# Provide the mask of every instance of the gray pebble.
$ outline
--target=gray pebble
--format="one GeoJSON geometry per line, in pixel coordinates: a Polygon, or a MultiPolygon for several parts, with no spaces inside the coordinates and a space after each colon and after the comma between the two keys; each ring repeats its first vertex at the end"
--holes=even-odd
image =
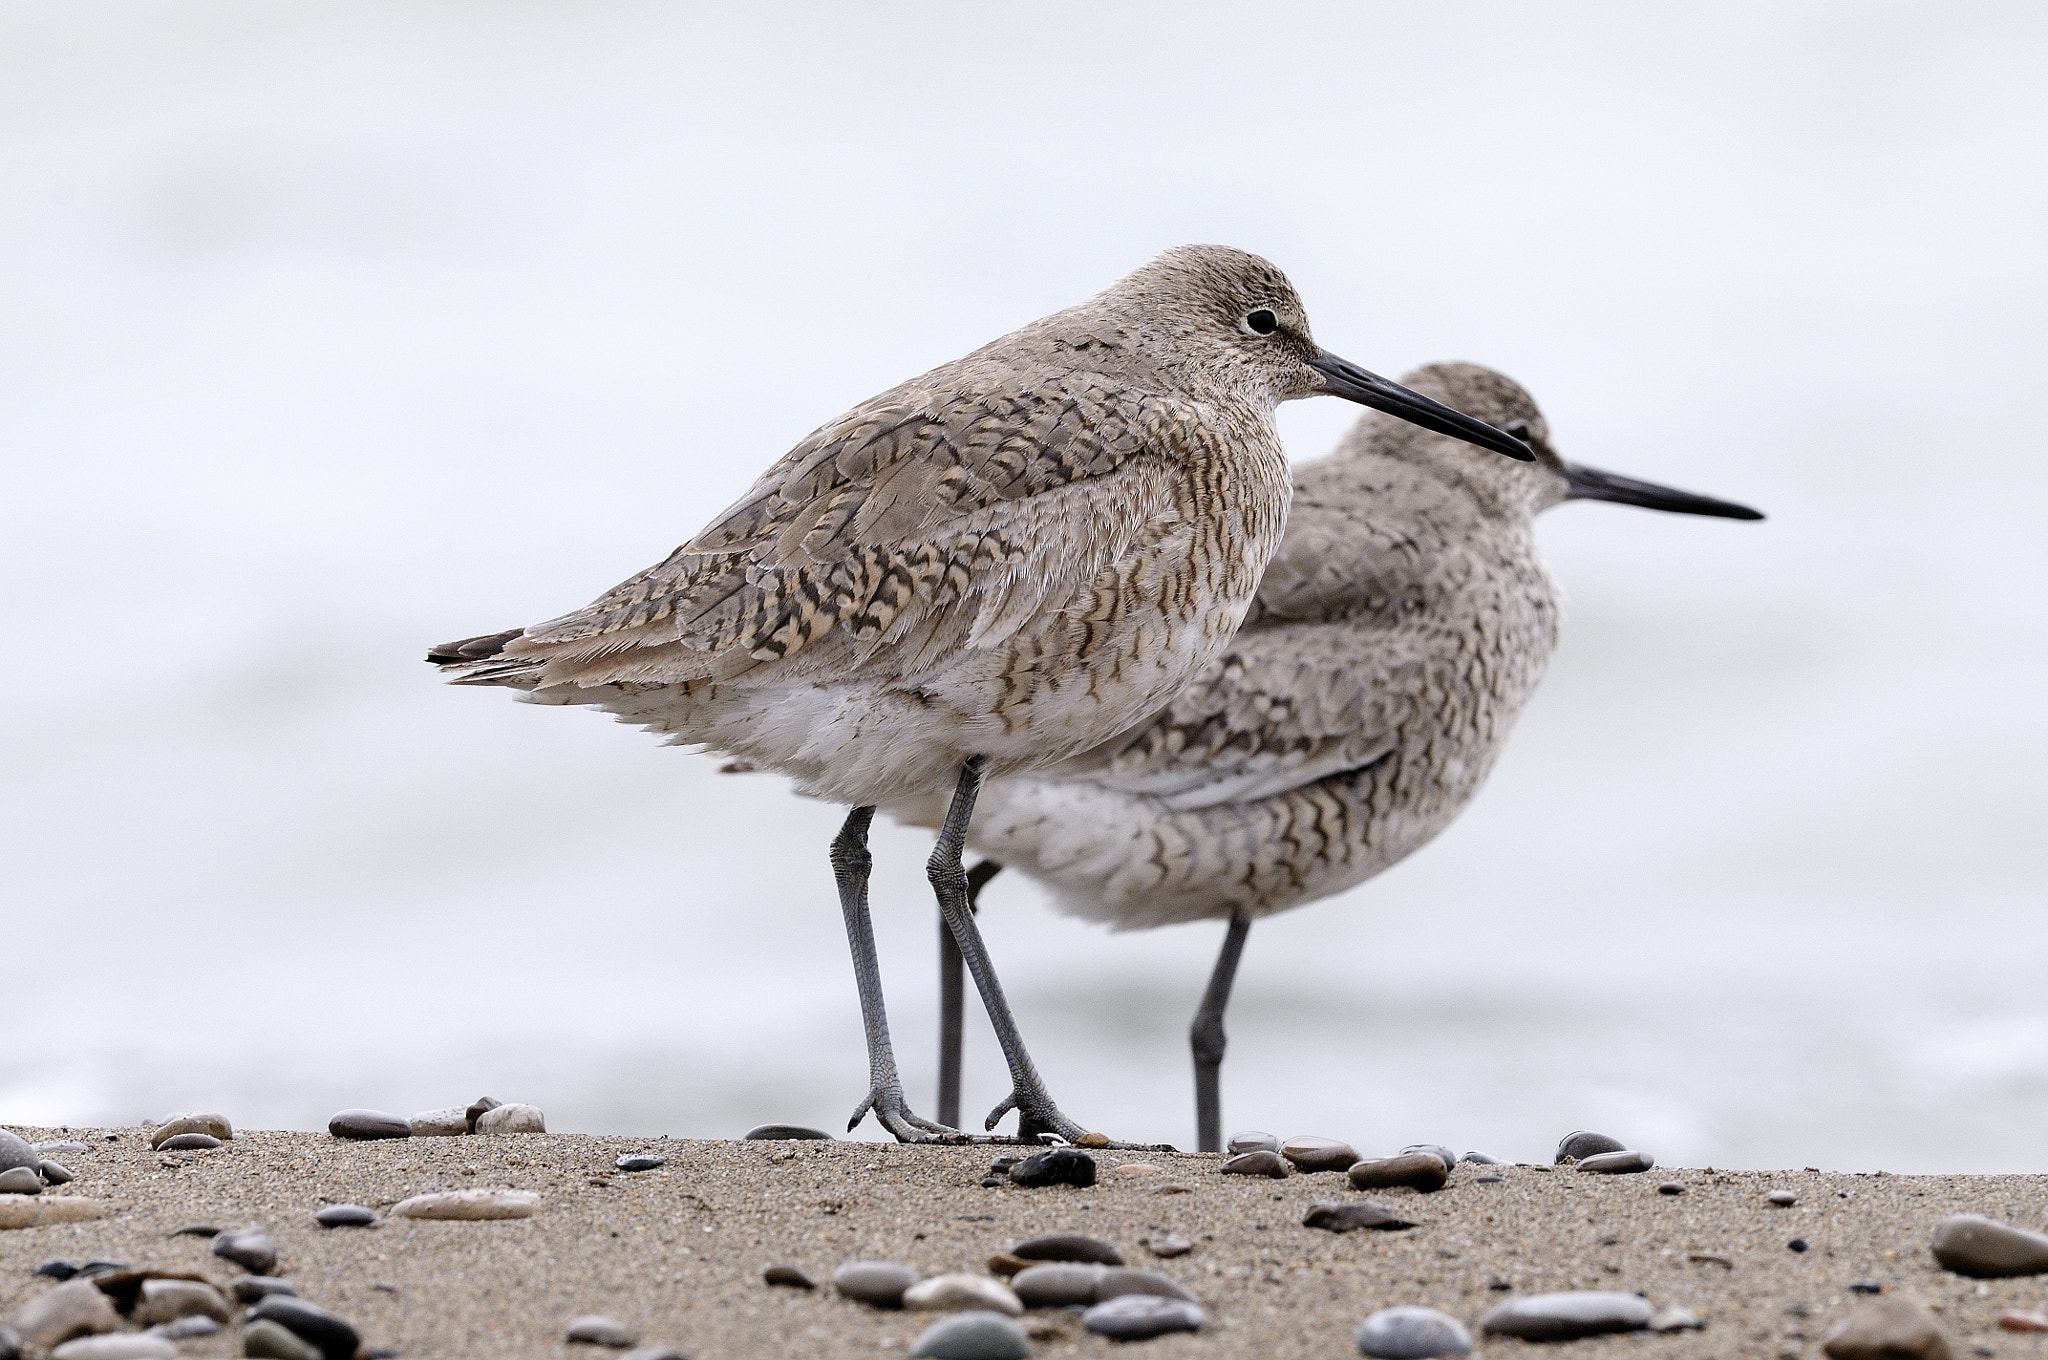
{"type": "Polygon", "coordinates": [[[1097,1278],[1095,1298],[1099,1302],[1122,1296],[1138,1294],[1177,1299],[1192,1303],[1198,1302],[1194,1295],[1176,1281],[1160,1272],[1141,1268],[1109,1267],[1097,1278]]]}
{"type": "Polygon", "coordinates": [[[1474,1177],[1473,1184],[1498,1184],[1503,1182],[1504,1178],[1497,1174],[1487,1174],[1474,1177]]]}
{"type": "Polygon", "coordinates": [[[764,1124],[751,1129],[743,1136],[745,1140],[812,1140],[835,1141],[832,1134],[809,1127],[783,1124],[764,1124]]]}
{"type": "Polygon", "coordinates": [[[832,1284],[840,1295],[880,1308],[901,1308],[903,1292],[918,1282],[917,1272],[907,1265],[893,1262],[870,1260],[855,1260],[844,1263],[833,1272],[832,1284]]]}
{"type": "Polygon", "coordinates": [[[472,1102],[465,1110],[465,1121],[470,1133],[475,1133],[478,1120],[484,1113],[497,1108],[503,1103],[486,1095],[472,1102]]]}
{"type": "Polygon", "coordinates": [[[1233,1155],[1248,1152],[1264,1151],[1279,1152],[1281,1141],[1276,1135],[1260,1131],[1246,1131],[1232,1135],[1226,1145],[1227,1152],[1233,1155]]]}
{"type": "Polygon", "coordinates": [[[1124,1264],[1124,1257],[1113,1245],[1082,1234],[1062,1233],[1034,1237],[1014,1247],[1010,1254],[1026,1260],[1065,1262],[1095,1262],[1119,1267],[1124,1264]]]}
{"type": "Polygon", "coordinates": [[[780,1264],[767,1267],[763,1274],[764,1281],[770,1285],[791,1287],[807,1290],[814,1290],[817,1284],[806,1272],[794,1266],[780,1264]]]}
{"type": "Polygon", "coordinates": [[[142,1281],[131,1314],[132,1320],[143,1326],[172,1323],[190,1316],[204,1316],[218,1323],[232,1321],[233,1313],[227,1299],[210,1284],[193,1280],[150,1278],[142,1281]]]}
{"type": "Polygon", "coordinates": [[[1336,1202],[1321,1202],[1311,1205],[1301,1220],[1304,1226],[1342,1233],[1363,1229],[1380,1230],[1400,1230],[1418,1226],[1415,1222],[1407,1219],[1382,1202],[1365,1199],[1336,1202]]]}
{"type": "Polygon", "coordinates": [[[267,1360],[325,1360],[322,1351],[297,1336],[279,1323],[267,1320],[258,1320],[247,1324],[243,1334],[243,1354],[248,1357],[261,1357],[267,1360]]]}
{"type": "Polygon", "coordinates": [[[86,1278],[74,1278],[30,1299],[14,1314],[13,1324],[30,1347],[50,1348],[80,1334],[113,1332],[121,1327],[121,1319],[108,1297],[86,1278]]]}
{"type": "Polygon", "coordinates": [[[1282,1156],[1305,1172],[1344,1171],[1362,1158],[1347,1142],[1317,1136],[1299,1135],[1285,1141],[1280,1150],[1282,1156]]]}
{"type": "Polygon", "coordinates": [[[934,1324],[919,1335],[909,1353],[911,1357],[933,1360],[1026,1360],[1034,1353],[1022,1328],[1004,1314],[983,1310],[957,1312],[934,1324]]]}
{"type": "Polygon", "coordinates": [[[1935,1259],[1947,1270],[1974,1277],[2002,1277],[2048,1273],[2048,1236],[2021,1229],[1980,1215],[1966,1214],[1946,1217],[1937,1224],[1931,1246],[1935,1259]]]}
{"type": "Polygon", "coordinates": [[[11,1132],[0,1130],[0,1171],[23,1168],[35,1173],[40,1167],[41,1155],[27,1142],[11,1132]]]}
{"type": "Polygon", "coordinates": [[[360,1338],[354,1327],[342,1319],[293,1296],[272,1295],[260,1301],[249,1310],[248,1319],[273,1321],[288,1329],[300,1339],[313,1346],[328,1360],[352,1360],[361,1348],[360,1338]]]}
{"type": "Polygon", "coordinates": [[[1461,1162],[1483,1165],[1502,1165],[1502,1160],[1482,1152],[1468,1151],[1461,1158],[1461,1162]]]}
{"type": "Polygon", "coordinates": [[[1265,1150],[1242,1153],[1228,1158],[1219,1167],[1220,1174],[1285,1178],[1292,1173],[1291,1164],[1277,1152],[1265,1150]]]}
{"type": "Polygon", "coordinates": [[[1618,1140],[1604,1135],[1587,1131],[1574,1131],[1559,1142],[1554,1159],[1555,1164],[1562,1164],[1569,1160],[1582,1160],[1590,1156],[1626,1150],[1626,1145],[1618,1140]]]}
{"type": "Polygon", "coordinates": [[[115,1334],[83,1337],[63,1343],[51,1351],[52,1360],[175,1360],[179,1353],[175,1345],[161,1337],[142,1333],[115,1334]]]}
{"type": "Polygon", "coordinates": [[[37,1195],[43,1190],[44,1184],[40,1172],[40,1159],[34,1167],[16,1166],[0,1172],[0,1194],[37,1195]]]}
{"type": "Polygon", "coordinates": [[[195,1314],[150,1328],[153,1333],[173,1341],[203,1337],[213,1335],[221,1329],[221,1324],[211,1317],[203,1314],[195,1314]]]}
{"type": "Polygon", "coordinates": [[[1418,1144],[1405,1147],[1400,1150],[1402,1155],[1424,1153],[1437,1156],[1447,1168],[1455,1167],[1460,1159],[1448,1148],[1441,1145],[1418,1144]]]}
{"type": "Polygon", "coordinates": [[[454,1106],[417,1113],[408,1119],[409,1132],[412,1137],[434,1137],[465,1136],[471,1132],[470,1121],[466,1107],[454,1106]]]}
{"type": "Polygon", "coordinates": [[[565,1340],[571,1343],[599,1345],[622,1350],[633,1346],[638,1340],[638,1333],[617,1320],[600,1315],[586,1315],[573,1320],[567,1329],[565,1340]]]}
{"type": "Polygon", "coordinates": [[[1040,1188],[1057,1185],[1070,1185],[1083,1188],[1093,1186],[1096,1180],[1096,1163],[1089,1154],[1073,1147],[1054,1147],[1027,1156],[1010,1169],[1009,1177],[1014,1184],[1027,1188],[1040,1188]]]}
{"type": "Polygon", "coordinates": [[[35,1143],[30,1146],[40,1156],[47,1156],[60,1153],[80,1153],[88,1150],[87,1145],[80,1141],[69,1139],[61,1139],[35,1143]]]}
{"type": "Polygon", "coordinates": [[[409,1121],[395,1114],[367,1109],[348,1109],[337,1113],[329,1120],[328,1131],[334,1137],[355,1140],[399,1139],[412,1136],[409,1121]]]}
{"type": "Polygon", "coordinates": [[[1577,1171],[1599,1174],[1632,1174],[1647,1171],[1655,1166],[1655,1158],[1649,1154],[1633,1150],[1621,1150],[1590,1155],[1577,1161],[1577,1171]]]}
{"type": "Polygon", "coordinates": [[[666,1164],[668,1158],[658,1155],[641,1153],[621,1156],[616,1160],[615,1165],[618,1170],[626,1172],[641,1172],[655,1169],[666,1164]]]}
{"type": "Polygon", "coordinates": [[[74,1173],[62,1164],[52,1159],[44,1158],[40,1164],[40,1174],[46,1183],[52,1185],[68,1184],[75,1179],[74,1173]]]}
{"type": "Polygon", "coordinates": [[[1937,1321],[1927,1308],[1911,1299],[1887,1298],[1859,1304],[1849,1315],[1829,1330],[1822,1338],[1824,1353],[1833,1360],[1946,1360],[1955,1353],[1937,1321]]]}
{"type": "Polygon", "coordinates": [[[1093,1306],[1082,1314],[1083,1326],[1089,1331],[1117,1340],[1141,1340],[1176,1331],[1196,1331],[1204,1324],[1205,1314],[1199,1305],[1179,1299],[1149,1294],[1128,1294],[1093,1306]]]}
{"type": "Polygon", "coordinates": [[[1161,1258],[1173,1258],[1188,1254],[1194,1249],[1194,1243],[1185,1237],[1172,1233],[1164,1233],[1159,1236],[1143,1239],[1141,1243],[1154,1255],[1161,1258]]]}
{"type": "Polygon", "coordinates": [[[209,1134],[196,1132],[189,1132],[171,1136],[156,1146],[159,1151],[209,1150],[222,1146],[221,1140],[209,1134]]]}
{"type": "Polygon", "coordinates": [[[1448,1181],[1448,1165],[1434,1153],[1416,1152],[1390,1158],[1359,1161],[1348,1168],[1348,1178],[1354,1187],[1364,1190],[1405,1186],[1427,1193],[1441,1189],[1448,1181]]]}
{"type": "Polygon", "coordinates": [[[1092,1304],[1098,1301],[1096,1290],[1098,1281],[1109,1268],[1100,1264],[1060,1262],[1035,1265],[1017,1273],[1011,1280],[1011,1287],[1027,1308],[1053,1308],[1092,1304]]]}
{"type": "Polygon", "coordinates": [[[159,1148],[169,1139],[187,1133],[202,1133],[224,1141],[231,1141],[233,1137],[232,1126],[225,1116],[215,1113],[171,1116],[150,1131],[151,1148],[159,1148]]]}
{"type": "Polygon", "coordinates": [[[376,1213],[366,1207],[352,1204],[328,1205],[315,1213],[315,1220],[322,1226],[328,1228],[369,1226],[376,1222],[376,1213]]]}
{"type": "Polygon", "coordinates": [[[257,1276],[267,1276],[276,1265],[278,1257],[277,1249],[266,1229],[261,1224],[251,1224],[242,1228],[220,1233],[214,1237],[211,1247],[213,1254],[238,1263],[257,1276]]]}
{"type": "Polygon", "coordinates": [[[237,1300],[246,1305],[254,1304],[271,1295],[296,1296],[295,1287],[285,1280],[271,1277],[251,1276],[234,1281],[229,1288],[237,1300]]]}
{"type": "Polygon", "coordinates": [[[473,1132],[478,1135],[491,1136],[530,1134],[542,1134],[546,1132],[544,1114],[537,1106],[521,1103],[504,1103],[480,1114],[474,1122],[473,1132]]]}
{"type": "Polygon", "coordinates": [[[1566,1340],[1607,1333],[1646,1329],[1655,1313],[1650,1304],[1638,1295],[1611,1291],[1571,1291],[1527,1296],[1496,1306],[1481,1319],[1481,1329],[1488,1333],[1513,1336],[1530,1341],[1566,1340]]]}
{"type": "Polygon", "coordinates": [[[1673,1181],[1666,1181],[1657,1187],[1660,1194],[1671,1196],[1681,1195],[1687,1193],[1687,1187],[1681,1183],[1673,1181]]]}
{"type": "Polygon", "coordinates": [[[1462,1323],[1439,1310],[1421,1306],[1405,1305],[1380,1310],[1367,1318],[1357,1332],[1356,1345],[1362,1355],[1388,1360],[1425,1360],[1429,1357],[1462,1356],[1470,1353],[1472,1346],[1470,1333],[1462,1323]]]}
{"type": "Polygon", "coordinates": [[[1782,1207],[1791,1207],[1797,1204],[1798,1197],[1796,1193],[1788,1190],[1781,1189],[1770,1192],[1766,1197],[1766,1201],[1773,1206],[1782,1207]]]}

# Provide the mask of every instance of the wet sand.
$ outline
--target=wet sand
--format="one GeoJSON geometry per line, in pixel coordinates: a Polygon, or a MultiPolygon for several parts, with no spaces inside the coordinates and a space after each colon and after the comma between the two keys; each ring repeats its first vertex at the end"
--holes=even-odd
{"type": "MultiPolygon", "coordinates": [[[[1474,1326],[1487,1308],[1519,1294],[1568,1289],[1619,1289],[1692,1309],[1709,1322],[1704,1332],[1611,1336],[1543,1347],[1549,1356],[1820,1356],[1819,1337],[1858,1300],[1850,1285],[1869,1281],[1935,1308],[1957,1354],[2048,1358],[2048,1336],[1997,1331],[2002,1310],[2048,1308],[2048,1276],[1979,1282],[1941,1271],[1927,1250],[1934,1223],[1949,1212],[1981,1212],[2036,1231],[2048,1226],[2048,1176],[1944,1176],[1666,1169],[1615,1177],[1528,1166],[1460,1166],[1442,1192],[1376,1191],[1421,1227],[1335,1235],[1299,1223],[1311,1202],[1360,1198],[1337,1172],[1272,1180],[1219,1176],[1215,1156],[1096,1152],[1102,1179],[1093,1189],[981,1187],[995,1148],[911,1148],[855,1142],[745,1142],[541,1135],[342,1142],[323,1133],[245,1132],[217,1151],[153,1153],[144,1130],[16,1130],[32,1140],[72,1136],[91,1150],[61,1155],[78,1180],[52,1192],[107,1200],[111,1214],[95,1221],[0,1232],[0,1318],[51,1286],[30,1272],[45,1258],[103,1258],[204,1273],[223,1286],[243,1273],[179,1226],[266,1224],[300,1297],[350,1319],[368,1344],[412,1359],[613,1354],[561,1339],[572,1317],[606,1313],[695,1358],[902,1356],[935,1315],[880,1311],[832,1296],[764,1285],[764,1266],[796,1264],[821,1282],[849,1257],[896,1259],[926,1272],[985,1269],[986,1258],[1026,1237],[1059,1230],[1089,1233],[1185,1283],[1209,1310],[1204,1330],[1123,1347],[1085,1333],[1069,1313],[1027,1314],[1039,1356],[1234,1357],[1354,1356],[1354,1330],[1370,1311],[1400,1302],[1434,1305],[1474,1326]],[[422,1191],[502,1186],[540,1192],[540,1209],[525,1221],[441,1222],[383,1219],[368,1229],[320,1229],[311,1216],[327,1203],[356,1202],[379,1211],[422,1191]],[[1170,1232],[1194,1241],[1191,1254],[1159,1261],[1140,1242],[1170,1232]],[[617,1156],[646,1150],[669,1157],[666,1167],[633,1175],[614,1170],[617,1156]],[[1791,1209],[1764,1201],[1775,1188],[1799,1194],[1791,1209]],[[1114,1171],[1130,1161],[1159,1167],[1149,1174],[1114,1171]],[[1666,1179],[1686,1185],[1683,1196],[1658,1193],[1666,1179]]],[[[191,1357],[240,1355],[239,1327],[180,1345],[191,1357]]],[[[1521,1354],[1524,1342],[1482,1338],[1479,1354],[1521,1354]]]]}

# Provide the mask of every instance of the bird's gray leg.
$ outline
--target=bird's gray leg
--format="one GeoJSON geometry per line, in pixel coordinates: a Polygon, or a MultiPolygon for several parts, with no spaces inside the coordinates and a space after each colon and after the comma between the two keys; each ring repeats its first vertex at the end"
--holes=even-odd
{"type": "Polygon", "coordinates": [[[888,1131],[904,1142],[926,1142],[959,1135],[954,1129],[917,1117],[907,1106],[893,1055],[867,898],[871,858],[867,848],[867,835],[874,811],[873,806],[854,806],[833,843],[831,856],[852,954],[870,1064],[871,1089],[848,1123],[849,1133],[870,1110],[888,1131]]]}
{"type": "Polygon", "coordinates": [[[1190,1041],[1194,1064],[1199,1151],[1222,1152],[1220,1096],[1220,1069],[1226,1047],[1223,1019],[1250,925],[1250,918],[1241,909],[1232,914],[1223,946],[1190,1028],[1190,1041]]]}
{"type": "MultiPolygon", "coordinates": [[[[959,1125],[963,1034],[963,967],[958,945],[942,913],[939,922],[940,1004],[940,1042],[938,1084],[938,1121],[955,1127],[959,1125]]],[[[1002,869],[1001,863],[985,858],[967,871],[967,905],[970,912],[978,914],[978,896],[983,887],[1002,869]]]]}

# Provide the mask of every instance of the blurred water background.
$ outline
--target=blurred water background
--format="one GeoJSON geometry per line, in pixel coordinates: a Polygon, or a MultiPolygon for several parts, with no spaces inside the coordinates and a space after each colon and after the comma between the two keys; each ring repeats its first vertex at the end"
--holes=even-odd
{"type": "MultiPolygon", "coordinates": [[[[1544,545],[1573,602],[1560,655],[1488,790],[1440,842],[1376,882],[1253,931],[1230,1024],[1227,1125],[1338,1133],[1371,1150],[1427,1138],[1529,1159],[1578,1126],[1612,1131],[1670,1162],[1928,1171],[2048,1170],[2048,877],[2043,375],[2048,353],[2048,11],[2016,4],[1116,6],[783,8],[638,4],[16,4],[0,11],[0,582],[0,916],[6,926],[0,1121],[97,1124],[217,1107],[245,1126],[315,1127],[346,1104],[409,1111],[490,1094],[542,1104],[554,1129],[729,1136],[767,1119],[840,1125],[864,1089],[858,1011],[824,852],[840,813],[595,717],[442,686],[420,659],[426,643],[553,616],[667,553],[807,431],[853,402],[1096,289],[1170,244],[1216,240],[1261,251],[1291,272],[1327,345],[1387,374],[1440,358],[1493,363],[1535,391],[1567,457],[1763,506],[1761,527],[1569,505],[1545,520],[1544,545]]],[[[1221,926],[1116,936],[1052,916],[1028,882],[1004,877],[987,893],[984,927],[1036,1055],[1066,1109],[1094,1128],[1192,1143],[1186,1028],[1221,926]]],[[[935,928],[920,832],[878,834],[875,923],[913,1102],[933,1100],[935,928]]],[[[1324,452],[1356,412],[1334,401],[1286,408],[1292,454],[1324,452]]],[[[981,1017],[969,1034],[967,1106],[984,1110],[1008,1085],[981,1017]]]]}

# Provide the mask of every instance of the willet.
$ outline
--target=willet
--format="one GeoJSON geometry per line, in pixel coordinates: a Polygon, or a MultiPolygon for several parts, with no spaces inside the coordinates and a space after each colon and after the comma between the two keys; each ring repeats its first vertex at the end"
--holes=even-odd
{"type": "Polygon", "coordinates": [[[986,1121],[1017,1108],[1020,1134],[1084,1135],[1055,1105],[1027,1054],[968,909],[961,851],[982,779],[1025,771],[1093,747],[1157,710],[1228,643],[1280,538],[1291,488],[1272,414],[1281,400],[1336,394],[1519,459],[1533,456],[1520,441],[1320,350],[1293,287],[1271,263],[1237,250],[1198,245],[1169,251],[1085,303],[1041,320],[853,408],[783,455],[732,508],[667,558],[575,612],[549,622],[436,647],[428,657],[461,683],[516,686],[535,702],[594,705],[634,723],[792,777],[803,793],[852,806],[831,853],[855,967],[870,1061],[870,1088],[848,1128],[869,1112],[905,1142],[960,1135],[909,1110],[893,1057],[867,903],[867,834],[875,804],[952,792],[928,875],[1003,1047],[1014,1089],[986,1121]]]}
{"type": "MultiPolygon", "coordinates": [[[[1062,910],[1125,930],[1220,917],[1230,924],[1191,1029],[1200,1148],[1219,1151],[1223,1015],[1251,921],[1352,888],[1422,847],[1454,819],[1487,776],[1555,647],[1560,598],[1534,542],[1533,517],[1564,500],[1605,500],[1688,514],[1759,520],[1757,511],[1565,462],[1552,450],[1546,423],[1529,395],[1505,376],[1477,365],[1441,364],[1408,374],[1406,384],[1526,440],[1538,454],[1533,464],[1471,459],[1442,437],[1367,413],[1331,455],[1299,469],[1284,543],[1267,569],[1242,630],[1218,659],[1155,718],[1058,767],[989,783],[971,842],[990,857],[970,874],[976,892],[1004,864],[1047,883],[1062,910]]],[[[941,1118],[959,1099],[959,982],[942,934],[941,1118]]],[[[905,808],[906,820],[930,820],[930,808],[905,808]]]]}

